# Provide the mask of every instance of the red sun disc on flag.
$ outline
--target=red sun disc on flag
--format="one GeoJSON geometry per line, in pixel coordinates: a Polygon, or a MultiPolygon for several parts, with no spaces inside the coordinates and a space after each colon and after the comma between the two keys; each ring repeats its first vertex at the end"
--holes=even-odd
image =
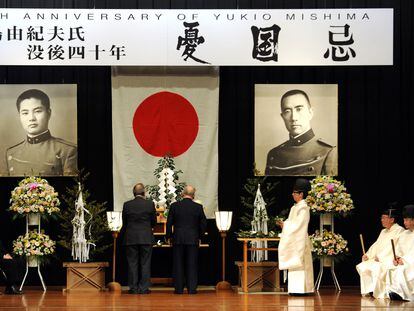
{"type": "Polygon", "coordinates": [[[154,94],[146,98],[136,109],[133,120],[133,129],[135,137],[140,146],[148,153],[154,156],[162,157],[168,154],[176,157],[187,151],[191,146],[197,137],[199,126],[199,122],[197,114],[193,106],[187,99],[180,95],[172,92],[163,91],[154,94]]]}

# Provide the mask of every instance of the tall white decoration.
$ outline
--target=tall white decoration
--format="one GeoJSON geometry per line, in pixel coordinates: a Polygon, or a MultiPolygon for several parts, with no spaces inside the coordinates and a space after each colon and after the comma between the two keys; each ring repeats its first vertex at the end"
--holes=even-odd
{"type": "MultiPolygon", "coordinates": [[[[252,231],[259,232],[264,234],[268,234],[268,220],[269,220],[266,209],[266,204],[261,193],[260,189],[260,185],[259,183],[254,203],[254,210],[253,219],[251,223],[252,225],[252,231]]],[[[252,261],[256,262],[260,262],[268,259],[268,254],[267,250],[253,250],[252,253],[252,261]]],[[[253,241],[251,245],[255,248],[267,248],[267,241],[253,241]]]]}
{"type": "Polygon", "coordinates": [[[174,180],[174,171],[170,168],[166,167],[168,168],[165,168],[161,171],[159,179],[158,178],[159,184],[158,183],[159,188],[158,192],[159,194],[157,204],[159,206],[165,206],[167,202],[167,197],[171,197],[170,203],[172,203],[176,201],[176,195],[177,197],[176,190],[177,192],[176,186],[174,180]]]}
{"type": "Polygon", "coordinates": [[[90,212],[83,206],[85,206],[84,202],[80,182],[79,185],[79,193],[77,201],[75,203],[75,216],[72,221],[73,228],[72,245],[72,256],[74,260],[79,260],[79,262],[86,262],[89,258],[89,250],[91,243],[87,242],[85,231],[86,225],[84,214],[85,212],[90,215],[90,212]]]}

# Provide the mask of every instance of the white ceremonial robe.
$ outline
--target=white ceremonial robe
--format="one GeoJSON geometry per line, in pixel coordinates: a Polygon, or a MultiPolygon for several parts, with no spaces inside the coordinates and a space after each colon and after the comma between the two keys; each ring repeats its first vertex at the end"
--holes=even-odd
{"type": "Polygon", "coordinates": [[[368,260],[362,262],[356,266],[356,268],[360,276],[361,295],[365,295],[374,291],[375,287],[377,289],[374,294],[375,297],[380,298],[385,298],[385,278],[382,277],[381,272],[381,265],[387,265],[392,264],[393,256],[391,241],[392,238],[396,244],[400,235],[404,230],[399,224],[395,224],[389,229],[383,229],[380,234],[377,240],[369,249],[366,253],[368,260]],[[384,282],[384,284],[378,283],[376,282],[384,282]]]}
{"type": "Polygon", "coordinates": [[[288,219],[284,221],[280,242],[278,247],[279,269],[282,270],[288,270],[288,293],[312,293],[314,290],[313,266],[311,252],[311,242],[308,235],[308,226],[310,218],[310,211],[305,200],[301,200],[291,208],[288,219]]]}
{"type": "Polygon", "coordinates": [[[405,300],[414,301],[414,232],[410,230],[405,230],[400,236],[398,242],[396,246],[396,255],[402,259],[404,265],[392,266],[388,271],[390,273],[386,275],[390,278],[388,283],[386,292],[391,291],[398,294],[405,300]]]}

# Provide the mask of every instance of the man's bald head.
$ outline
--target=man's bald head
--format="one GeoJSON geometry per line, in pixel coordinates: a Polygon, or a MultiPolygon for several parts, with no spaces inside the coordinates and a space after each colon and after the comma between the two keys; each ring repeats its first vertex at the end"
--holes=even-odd
{"type": "Polygon", "coordinates": [[[145,194],[145,188],[144,184],[140,183],[137,183],[133,188],[133,192],[134,196],[138,196],[139,195],[144,196],[145,194]]]}
{"type": "Polygon", "coordinates": [[[193,199],[195,195],[196,190],[195,187],[191,186],[192,185],[188,185],[183,189],[182,196],[185,197],[189,197],[193,199]]]}

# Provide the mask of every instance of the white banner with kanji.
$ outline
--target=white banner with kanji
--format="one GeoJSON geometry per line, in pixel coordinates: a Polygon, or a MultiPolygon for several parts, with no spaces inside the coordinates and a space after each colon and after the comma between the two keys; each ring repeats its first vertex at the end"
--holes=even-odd
{"type": "Polygon", "coordinates": [[[351,8],[353,9],[292,9],[270,10],[202,10],[64,9],[0,9],[0,65],[69,65],[156,66],[160,65],[177,66],[218,66],[222,65],[239,66],[336,66],[359,65],[393,65],[393,9],[351,8]]]}
{"type": "Polygon", "coordinates": [[[124,202],[133,197],[132,192],[133,186],[139,182],[149,185],[155,185],[159,183],[154,174],[158,160],[167,154],[171,154],[174,158],[176,169],[184,171],[179,176],[179,181],[192,185],[197,189],[195,199],[200,200],[205,209],[206,217],[213,218],[217,207],[218,171],[218,115],[219,87],[218,68],[214,67],[205,68],[193,67],[176,68],[172,67],[113,67],[112,78],[112,109],[114,210],[121,210],[124,202]]]}

